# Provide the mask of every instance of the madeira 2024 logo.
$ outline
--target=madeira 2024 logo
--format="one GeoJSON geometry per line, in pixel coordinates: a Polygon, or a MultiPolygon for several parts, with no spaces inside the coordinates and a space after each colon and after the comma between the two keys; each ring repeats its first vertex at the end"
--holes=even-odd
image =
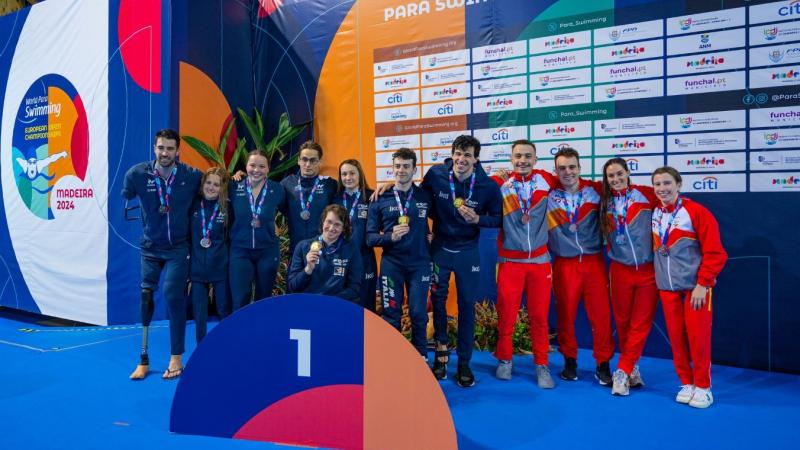
{"type": "Polygon", "coordinates": [[[51,220],[55,218],[53,209],[74,210],[73,198],[94,196],[90,189],[58,189],[54,192],[55,185],[62,177],[73,176],[85,180],[88,163],[89,142],[87,117],[82,99],[72,84],[65,77],[49,73],[33,82],[23,98],[18,111],[12,139],[12,164],[16,183],[22,201],[33,214],[42,219],[51,220]]]}

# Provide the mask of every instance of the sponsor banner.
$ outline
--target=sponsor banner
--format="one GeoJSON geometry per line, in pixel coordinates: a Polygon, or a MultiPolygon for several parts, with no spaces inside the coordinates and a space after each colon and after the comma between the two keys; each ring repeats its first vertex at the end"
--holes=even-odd
{"type": "Polygon", "coordinates": [[[564,148],[573,148],[579,153],[580,157],[591,158],[592,156],[592,142],[589,138],[584,140],[570,140],[562,141],[536,142],[539,156],[543,158],[552,158],[560,150],[564,148]]]}
{"type": "Polygon", "coordinates": [[[667,95],[685,95],[703,93],[745,89],[745,74],[743,70],[736,72],[727,72],[703,75],[669,78],[667,80],[667,95]]]}
{"type": "Polygon", "coordinates": [[[432,71],[427,71],[422,73],[421,86],[428,86],[438,84],[463,82],[464,81],[469,81],[469,66],[459,66],[450,68],[432,71]]]}
{"type": "Polygon", "coordinates": [[[402,147],[413,148],[420,148],[420,136],[416,134],[412,135],[396,136],[379,137],[375,139],[375,146],[376,150],[381,151],[395,150],[402,147]]]}
{"type": "Polygon", "coordinates": [[[530,94],[531,108],[544,107],[550,107],[591,102],[591,87],[582,87],[578,88],[568,88],[568,89],[534,92],[530,94]]]}
{"type": "Polygon", "coordinates": [[[478,81],[472,83],[472,96],[477,97],[488,95],[498,95],[518,92],[527,91],[527,81],[526,76],[520,76],[489,80],[478,81]]]}
{"type": "MultiPolygon", "coordinates": [[[[749,50],[749,63],[750,67],[766,66],[780,64],[795,64],[800,63],[800,43],[753,48],[749,50]]],[[[797,35],[798,39],[800,39],[800,34],[797,35]]]]}
{"type": "Polygon", "coordinates": [[[654,38],[663,36],[663,20],[660,19],[656,20],[598,29],[594,29],[594,45],[597,46],[639,40],[654,38]]]}
{"type": "Polygon", "coordinates": [[[582,50],[537,56],[533,56],[529,59],[530,65],[530,72],[534,73],[562,69],[567,69],[591,65],[591,49],[582,50]]]}
{"type": "Polygon", "coordinates": [[[447,158],[451,157],[452,153],[450,149],[433,149],[431,150],[423,150],[422,155],[421,163],[430,164],[440,164],[444,162],[447,158]]]}
{"type": "Polygon", "coordinates": [[[699,133],[693,133],[672,135],[668,135],[667,140],[667,149],[669,153],[678,152],[702,152],[726,150],[742,150],[746,149],[746,131],[727,131],[725,132],[699,133]]]}
{"type": "Polygon", "coordinates": [[[668,155],[667,160],[667,164],[677,169],[682,173],[701,172],[721,172],[742,171],[746,170],[746,152],[736,152],[734,153],[709,153],[682,155],[668,155]]]}
{"type": "Polygon", "coordinates": [[[527,55],[527,41],[518,41],[509,43],[472,48],[472,59],[473,63],[518,57],[527,55]]]}
{"type": "Polygon", "coordinates": [[[429,55],[421,56],[421,70],[427,70],[436,69],[444,67],[455,66],[461,66],[469,63],[469,51],[465,49],[429,55]]]}
{"type": "Polygon", "coordinates": [[[771,87],[775,87],[800,84],[800,65],[788,66],[760,69],[750,70],[750,88],[771,87]]]}
{"type": "Polygon", "coordinates": [[[380,93],[374,94],[374,105],[376,108],[383,107],[388,107],[419,103],[420,98],[418,89],[411,89],[413,90],[397,91],[392,91],[384,93],[380,93]]]}
{"type": "Polygon", "coordinates": [[[419,67],[419,60],[417,56],[409,58],[398,60],[374,63],[373,68],[374,77],[378,77],[418,71],[419,67]]]}
{"type": "Polygon", "coordinates": [[[573,138],[587,138],[591,137],[591,131],[592,121],[583,121],[581,122],[560,122],[547,124],[535,125],[530,125],[530,134],[533,140],[539,141],[542,140],[573,138]]]}
{"type": "Polygon", "coordinates": [[[419,86],[419,74],[408,74],[406,75],[400,75],[381,78],[376,78],[374,81],[374,92],[378,92],[414,88],[419,86]]]}
{"type": "MultiPolygon", "coordinates": [[[[376,163],[375,161],[376,166],[393,166],[392,156],[394,153],[392,150],[387,152],[376,152],[376,163]]],[[[415,150],[417,157],[418,162],[422,161],[421,158],[422,154],[419,150],[415,150]]]]}
{"type": "Polygon", "coordinates": [[[754,24],[776,21],[789,20],[796,20],[800,18],[800,3],[796,0],[786,0],[749,7],[749,23],[754,24]]]}
{"type": "Polygon", "coordinates": [[[492,145],[482,146],[480,154],[481,162],[500,161],[510,161],[511,157],[511,144],[500,144],[498,145],[492,145]]]}
{"type": "Polygon", "coordinates": [[[519,139],[527,139],[528,128],[525,126],[513,126],[508,127],[474,130],[473,136],[483,144],[502,143],[510,143],[519,139]]]}
{"type": "Polygon", "coordinates": [[[419,105],[411,105],[407,106],[377,109],[374,111],[376,123],[387,122],[391,122],[416,119],[420,118],[420,109],[419,105]]]}
{"type": "Polygon", "coordinates": [[[513,165],[510,160],[504,161],[481,162],[481,166],[487,174],[491,176],[501,169],[508,171],[513,171],[513,165]]]}
{"type": "MultiPolygon", "coordinates": [[[[632,156],[618,155],[624,158],[632,175],[646,175],[649,177],[655,169],[664,166],[664,161],[663,156],[632,156]]],[[[612,157],[599,157],[594,159],[594,173],[602,174],[603,166],[612,157]]]]}
{"type": "Polygon", "coordinates": [[[453,100],[453,101],[434,103],[427,103],[422,105],[422,118],[443,117],[447,117],[461,115],[465,115],[470,113],[470,105],[469,100],[453,100]]]}
{"type": "Polygon", "coordinates": [[[782,128],[778,129],[770,129],[750,131],[750,148],[753,149],[792,148],[800,148],[800,128],[782,128]]]}
{"type": "Polygon", "coordinates": [[[800,150],[795,150],[791,151],[772,151],[750,152],[750,171],[777,170],[800,170],[800,150]]]}
{"type": "Polygon", "coordinates": [[[785,192],[789,191],[800,192],[800,172],[793,172],[763,173],[754,173],[750,174],[750,190],[754,192],[785,192]]]}
{"type": "MultiPolygon", "coordinates": [[[[376,181],[379,183],[386,182],[395,181],[392,167],[376,167],[376,181]]],[[[422,180],[423,172],[424,167],[420,167],[418,164],[414,177],[414,181],[418,182],[422,180]]]]}
{"type": "Polygon", "coordinates": [[[663,116],[649,116],[647,117],[639,117],[604,120],[598,120],[594,122],[595,136],[608,136],[650,134],[659,134],[663,133],[663,116]]]}
{"type": "Polygon", "coordinates": [[[530,76],[530,90],[533,91],[547,89],[561,88],[571,86],[591,84],[592,80],[591,68],[576,69],[553,72],[535,74],[530,76]]]}
{"type": "Polygon", "coordinates": [[[470,135],[469,131],[465,130],[461,131],[453,131],[438,133],[422,134],[422,148],[445,147],[450,148],[455,138],[460,135],[470,135]]]}
{"type": "Polygon", "coordinates": [[[663,41],[660,39],[655,40],[632,43],[599,48],[594,49],[594,64],[602,64],[613,63],[663,57],[663,41]]]}
{"type": "Polygon", "coordinates": [[[800,106],[791,106],[787,107],[755,109],[750,109],[750,127],[793,126],[800,126],[800,106]]]}
{"type": "Polygon", "coordinates": [[[746,192],[746,174],[728,174],[696,175],[688,174],[683,176],[683,181],[681,191],[684,192],[746,192]]]}
{"type": "Polygon", "coordinates": [[[524,109],[528,108],[528,95],[523,93],[480,98],[472,100],[474,113],[478,113],[497,112],[513,110],[524,109]]]}
{"type": "Polygon", "coordinates": [[[611,156],[616,155],[662,153],[664,149],[663,142],[663,136],[653,136],[622,137],[594,139],[595,155],[606,155],[611,156]]]}
{"type": "Polygon", "coordinates": [[[659,77],[663,77],[663,65],[662,60],[650,60],[612,65],[601,66],[594,68],[594,79],[595,83],[617,82],[639,79],[659,77]]]}
{"type": "Polygon", "coordinates": [[[676,37],[667,39],[667,54],[672,55],[688,53],[707,52],[741,47],[745,46],[746,33],[743,27],[738,29],[712,32],[676,37]]]}
{"type": "Polygon", "coordinates": [[[472,80],[479,80],[487,78],[501,77],[526,73],[527,69],[527,58],[516,58],[518,59],[505,60],[472,65],[472,80]]]}
{"type": "Polygon", "coordinates": [[[663,96],[663,83],[661,79],[654,80],[595,86],[594,91],[594,102],[627,100],[663,96]]]}
{"type": "Polygon", "coordinates": [[[543,37],[530,40],[530,54],[536,54],[554,52],[559,51],[572,50],[591,46],[591,32],[587,30],[575,33],[570,33],[543,37]]]}
{"type": "Polygon", "coordinates": [[[729,9],[669,18],[666,19],[667,31],[667,35],[676,35],[717,29],[738,27],[745,25],[745,7],[729,9]]]}
{"type": "Polygon", "coordinates": [[[743,128],[745,127],[745,110],[735,110],[731,111],[724,111],[676,114],[667,116],[667,132],[674,132],[703,131],[743,128]]]}
{"type": "Polygon", "coordinates": [[[800,22],[795,21],[776,24],[767,24],[749,27],[749,45],[752,46],[781,43],[791,41],[800,40],[800,22]]]}
{"type": "Polygon", "coordinates": [[[733,51],[719,52],[696,55],[684,56],[669,58],[667,62],[667,75],[682,75],[727,70],[740,69],[745,67],[745,50],[737,50],[733,51]]]}
{"type": "Polygon", "coordinates": [[[435,86],[421,89],[422,95],[422,102],[440,101],[445,100],[462,98],[466,98],[470,96],[470,87],[469,83],[460,83],[456,84],[435,86]]]}

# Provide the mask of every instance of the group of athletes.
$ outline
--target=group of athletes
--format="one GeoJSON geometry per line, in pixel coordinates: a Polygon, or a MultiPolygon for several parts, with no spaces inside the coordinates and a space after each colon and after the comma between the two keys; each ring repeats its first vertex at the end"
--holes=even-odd
{"type": "Polygon", "coordinates": [[[621,397],[644,383],[638,365],[660,297],[681,389],[675,400],[702,409],[713,404],[710,373],[712,305],[712,288],[727,259],[715,218],[706,208],[680,194],[681,174],[672,167],[661,167],[652,173],[652,187],[632,184],[625,159],[613,157],[603,165],[603,182],[583,180],[578,152],[568,147],[556,153],[554,174],[537,168],[536,145],[527,139],[512,143],[512,172],[485,173],[479,161],[481,142],[464,134],[453,141],[451,158],[427,171],[421,184],[414,183],[417,166],[416,151],[403,147],[392,154],[394,181],[370,190],[360,162],[350,159],[339,163],[338,181],[320,174],[323,148],[310,140],[300,147],[297,172],[279,182],[269,180],[269,157],[258,150],[249,153],[245,172],[231,179],[225,170],[215,167],[203,173],[178,162],[180,135],[169,129],[155,133],[155,159],[133,166],[125,176],[123,195],[128,200],[138,197],[142,210],[143,232],[141,243],[141,310],[144,333],[140,362],[130,378],[143,379],[149,371],[148,330],[154,311],[153,294],[163,273],[163,292],[169,311],[171,359],[162,377],[170,380],[182,374],[186,318],[184,295],[187,280],[191,280],[191,299],[198,343],[206,334],[209,286],[213,291],[220,318],[272,293],[280,259],[275,220],[279,211],[288,223],[291,256],[287,283],[288,291],[335,295],[376,311],[376,290],[380,290],[383,318],[399,330],[403,304],[407,299],[413,345],[427,362],[428,299],[430,294],[436,345],[431,370],[438,380],[447,378],[449,355],[446,303],[451,276],[455,277],[458,317],[456,383],[464,388],[476,385],[470,365],[475,329],[474,305],[480,295],[479,280],[482,267],[478,243],[481,228],[499,228],[497,282],[498,341],[496,377],[505,381],[512,377],[512,335],[522,298],[526,299],[538,387],[555,387],[549,368],[548,314],[552,289],[557,313],[557,340],[565,362],[559,378],[569,381],[577,380],[577,346],[574,327],[578,304],[582,298],[592,330],[596,380],[621,397]],[[613,375],[609,364],[614,352],[611,323],[612,310],[621,353],[613,375]],[[379,271],[373,248],[382,248],[379,271]],[[612,263],[606,267],[603,249],[612,263]]]}

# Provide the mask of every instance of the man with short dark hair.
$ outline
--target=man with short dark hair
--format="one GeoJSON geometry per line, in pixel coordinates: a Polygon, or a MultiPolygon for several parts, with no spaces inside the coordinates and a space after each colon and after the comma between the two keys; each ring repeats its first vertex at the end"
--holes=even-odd
{"type": "Polygon", "coordinates": [[[143,342],[139,365],[129,377],[134,380],[144,379],[149,369],[149,356],[147,351],[148,331],[154,310],[153,296],[158,287],[162,272],[164,273],[163,290],[169,313],[171,358],[167,369],[161,377],[165,379],[176,379],[183,371],[182,358],[184,351],[186,316],[184,293],[189,272],[189,245],[190,211],[193,201],[199,190],[201,176],[200,172],[183,164],[178,161],[180,138],[176,130],[166,129],[156,133],[154,147],[155,160],[143,162],[132,167],[125,175],[122,195],[127,201],[138,197],[141,205],[143,232],[140,245],[142,278],[141,287],[141,309],[143,329],[143,342]]]}
{"type": "Polygon", "coordinates": [[[460,135],[454,141],[451,148],[452,156],[441,165],[433,166],[425,175],[421,186],[433,196],[433,241],[431,247],[433,270],[431,289],[435,335],[437,346],[432,370],[437,379],[445,379],[447,363],[449,359],[446,304],[451,273],[455,275],[458,309],[457,382],[460,387],[474,387],[475,379],[469,365],[474,344],[474,306],[479,294],[479,282],[481,265],[478,242],[481,228],[498,228],[501,223],[502,211],[500,191],[483,170],[478,159],[481,147],[480,142],[472,136],[460,135]]]}
{"type": "Polygon", "coordinates": [[[412,343],[420,354],[427,359],[427,295],[430,284],[431,270],[428,235],[428,218],[432,203],[428,193],[413,183],[416,166],[416,153],[408,148],[400,148],[392,156],[395,185],[384,192],[368,207],[367,244],[374,247],[382,247],[383,251],[380,264],[381,299],[384,319],[399,331],[405,289],[408,289],[408,301],[412,332],[412,343]]]}
{"type": "Polygon", "coordinates": [[[301,144],[298,159],[299,172],[286,177],[280,183],[286,191],[286,207],[281,209],[286,215],[288,224],[290,240],[290,255],[294,252],[295,246],[301,241],[316,236],[320,225],[320,216],[324,208],[333,202],[338,186],[335,180],[327,176],[319,175],[322,163],[323,150],[321,145],[311,140],[301,144]]]}

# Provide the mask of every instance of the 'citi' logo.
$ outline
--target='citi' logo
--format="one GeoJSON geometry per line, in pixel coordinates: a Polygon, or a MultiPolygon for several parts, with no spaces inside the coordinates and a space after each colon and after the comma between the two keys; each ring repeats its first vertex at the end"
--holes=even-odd
{"type": "Polygon", "coordinates": [[[552,147],[551,146],[550,153],[551,155],[555,155],[559,152],[558,151],[563,149],[570,148],[570,145],[566,143],[561,143],[556,146],[552,147]]]}
{"type": "Polygon", "coordinates": [[[387,98],[387,103],[390,104],[398,104],[403,102],[403,95],[400,93],[395,93],[387,98]]]}
{"type": "Polygon", "coordinates": [[[455,109],[453,105],[454,104],[448,103],[437,109],[437,114],[441,116],[444,115],[450,115],[454,114],[455,109]]]}
{"type": "Polygon", "coordinates": [[[800,0],[791,0],[787,6],[780,7],[778,10],[778,14],[781,16],[790,16],[795,14],[800,15],[800,0]]]}
{"type": "Polygon", "coordinates": [[[497,130],[496,132],[492,133],[491,137],[492,141],[508,141],[509,139],[509,134],[508,130],[504,128],[504,129],[497,130]]]}
{"type": "Polygon", "coordinates": [[[639,160],[634,158],[631,158],[626,160],[628,166],[630,170],[630,171],[634,172],[639,170],[640,166],[640,164],[639,160]]]}
{"type": "Polygon", "coordinates": [[[686,116],[688,117],[679,117],[679,120],[681,128],[690,128],[692,124],[693,120],[691,116],[686,116]]]}
{"type": "Polygon", "coordinates": [[[692,187],[696,190],[704,190],[706,191],[711,190],[711,191],[719,189],[719,181],[717,177],[711,176],[706,176],[701,179],[694,182],[692,187]]]}

